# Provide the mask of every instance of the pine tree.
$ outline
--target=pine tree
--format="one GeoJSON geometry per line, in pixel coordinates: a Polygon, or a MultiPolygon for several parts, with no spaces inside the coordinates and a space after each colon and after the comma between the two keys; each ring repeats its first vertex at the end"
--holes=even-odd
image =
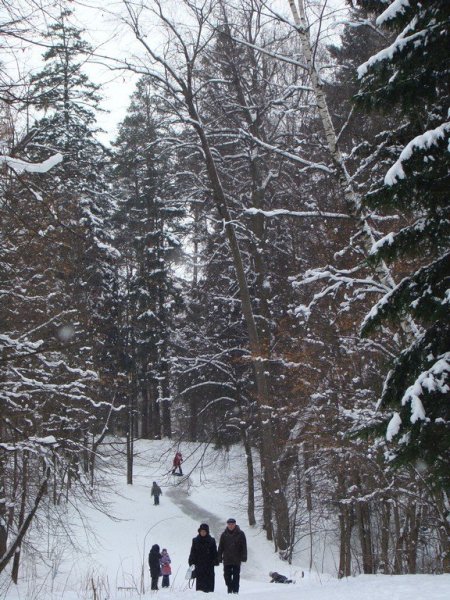
{"type": "Polygon", "coordinates": [[[383,260],[401,264],[406,276],[394,289],[380,300],[364,321],[362,332],[366,335],[389,322],[395,327],[404,315],[411,315],[421,328],[420,335],[398,355],[386,380],[381,398],[381,406],[394,410],[385,435],[391,444],[392,458],[397,463],[408,462],[417,465],[438,485],[450,489],[450,433],[449,381],[450,363],[450,327],[448,305],[448,282],[450,274],[449,225],[449,154],[450,124],[448,120],[449,97],[448,82],[448,49],[450,34],[450,4],[445,0],[426,3],[417,1],[389,3],[388,7],[372,0],[360,0],[362,6],[379,14],[376,25],[386,27],[397,34],[396,39],[358,68],[360,87],[356,97],[357,102],[368,109],[390,111],[398,108],[405,115],[408,125],[399,127],[395,133],[397,157],[383,178],[367,195],[365,201],[370,207],[401,212],[407,217],[407,225],[386,235],[374,245],[371,255],[372,262],[383,260]]]}
{"type": "MultiPolygon", "coordinates": [[[[63,9],[55,22],[49,26],[46,36],[50,48],[42,55],[46,66],[32,78],[32,91],[36,106],[45,115],[34,123],[27,136],[26,155],[33,160],[41,159],[51,151],[59,151],[64,159],[51,173],[40,176],[37,185],[24,180],[23,194],[31,196],[41,195],[42,203],[48,212],[49,225],[44,231],[49,243],[55,245],[52,260],[52,270],[58,282],[54,299],[56,305],[72,312],[70,326],[76,340],[71,358],[86,370],[97,374],[97,384],[90,387],[86,402],[96,402],[97,409],[84,405],[79,407],[80,413],[77,417],[74,403],[72,411],[83,425],[77,428],[76,436],[81,436],[86,447],[97,444],[104,434],[114,398],[115,380],[117,369],[117,326],[111,318],[117,313],[117,297],[115,267],[118,254],[113,244],[110,222],[115,211],[115,206],[108,188],[108,174],[109,152],[97,139],[96,112],[99,108],[98,86],[92,83],[82,69],[91,51],[89,46],[82,38],[82,31],[71,24],[71,11],[63,9]],[[99,438],[91,438],[95,430],[99,438]]],[[[85,469],[91,463],[86,454],[85,469]]]]}
{"type": "Polygon", "coordinates": [[[172,267],[180,257],[182,227],[179,219],[184,215],[183,200],[174,187],[171,160],[159,150],[158,139],[169,134],[161,123],[163,119],[158,113],[157,103],[152,97],[152,88],[147,78],[142,78],[138,83],[127,114],[119,130],[119,135],[115,143],[115,176],[119,184],[121,208],[119,216],[121,248],[129,263],[130,276],[126,292],[129,309],[129,352],[132,357],[133,373],[133,392],[138,402],[138,422],[140,435],[159,438],[162,434],[171,437],[171,403],[170,352],[173,314],[179,302],[179,295],[172,267]]]}

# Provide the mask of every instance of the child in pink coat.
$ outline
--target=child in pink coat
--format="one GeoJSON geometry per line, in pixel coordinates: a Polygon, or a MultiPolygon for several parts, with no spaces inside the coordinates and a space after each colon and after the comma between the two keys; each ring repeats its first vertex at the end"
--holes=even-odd
{"type": "Polygon", "coordinates": [[[161,551],[160,566],[161,566],[162,582],[162,587],[164,588],[170,586],[169,578],[171,574],[171,560],[166,548],[161,551]]]}

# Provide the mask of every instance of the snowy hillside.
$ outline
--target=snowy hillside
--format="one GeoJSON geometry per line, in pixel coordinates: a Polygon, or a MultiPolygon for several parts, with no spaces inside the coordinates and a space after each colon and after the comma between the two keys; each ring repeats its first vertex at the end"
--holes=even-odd
{"type": "MultiPolygon", "coordinates": [[[[22,572],[20,585],[16,588],[4,577],[0,583],[0,597],[6,600],[134,600],[151,596],[147,560],[149,548],[156,543],[168,549],[172,562],[171,588],[156,592],[161,597],[185,599],[197,593],[188,587],[185,577],[190,546],[200,522],[209,522],[212,536],[218,539],[228,517],[234,516],[247,535],[249,559],[242,569],[241,596],[249,600],[290,599],[315,600],[390,600],[401,598],[412,600],[444,600],[450,597],[450,576],[364,576],[341,581],[322,573],[310,573],[300,564],[290,566],[280,561],[260,529],[247,527],[245,496],[240,496],[243,459],[236,448],[226,457],[192,444],[184,444],[181,449],[185,459],[183,467],[188,477],[178,478],[171,476],[170,471],[173,448],[166,442],[140,442],[136,447],[134,485],[127,487],[124,469],[125,459],[115,454],[105,465],[105,483],[108,487],[98,502],[104,506],[102,511],[78,503],[71,506],[64,523],[54,524],[51,531],[34,531],[35,543],[46,560],[31,551],[22,572]],[[292,585],[270,584],[268,573],[274,569],[296,580],[292,585]],[[153,481],[157,481],[163,492],[159,507],[154,505],[149,493],[153,481]],[[73,545],[68,544],[64,531],[69,532],[73,545]]],[[[216,591],[210,598],[227,598],[221,568],[216,568],[216,591]]]]}

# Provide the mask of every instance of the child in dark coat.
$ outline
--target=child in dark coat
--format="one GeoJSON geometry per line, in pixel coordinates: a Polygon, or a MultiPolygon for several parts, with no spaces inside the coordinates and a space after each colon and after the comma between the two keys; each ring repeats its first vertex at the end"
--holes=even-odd
{"type": "Polygon", "coordinates": [[[159,498],[161,494],[162,496],[162,490],[154,480],[151,490],[151,495],[154,499],[154,505],[159,505],[159,498]]]}
{"type": "Polygon", "coordinates": [[[158,579],[160,575],[160,562],[161,558],[160,549],[159,545],[154,544],[151,549],[149,554],[148,561],[150,570],[151,580],[151,590],[158,590],[158,579]]]}

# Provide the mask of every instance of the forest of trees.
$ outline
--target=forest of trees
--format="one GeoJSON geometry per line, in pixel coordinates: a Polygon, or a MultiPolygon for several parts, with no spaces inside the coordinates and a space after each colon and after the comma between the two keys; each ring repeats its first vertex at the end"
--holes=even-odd
{"type": "Polygon", "coordinates": [[[450,573],[450,447],[449,190],[450,140],[448,66],[450,3],[446,0],[420,1],[178,0],[176,10],[168,0],[123,0],[119,18],[139,52],[102,58],[113,72],[131,72],[136,80],[126,115],[108,144],[98,125],[103,89],[89,78],[85,66],[101,60],[76,18],[77,2],[0,1],[0,134],[0,573],[7,567],[16,583],[27,534],[46,503],[61,506],[75,493],[95,499],[96,459],[104,441],[122,440],[129,484],[133,483],[133,441],[139,438],[209,443],[225,453],[232,444],[242,444],[247,456],[248,522],[260,524],[282,558],[291,562],[298,551],[309,547],[310,569],[326,543],[339,548],[338,577],[361,573],[450,573]],[[11,68],[11,57],[29,48],[42,55],[39,69],[11,68]]]}

